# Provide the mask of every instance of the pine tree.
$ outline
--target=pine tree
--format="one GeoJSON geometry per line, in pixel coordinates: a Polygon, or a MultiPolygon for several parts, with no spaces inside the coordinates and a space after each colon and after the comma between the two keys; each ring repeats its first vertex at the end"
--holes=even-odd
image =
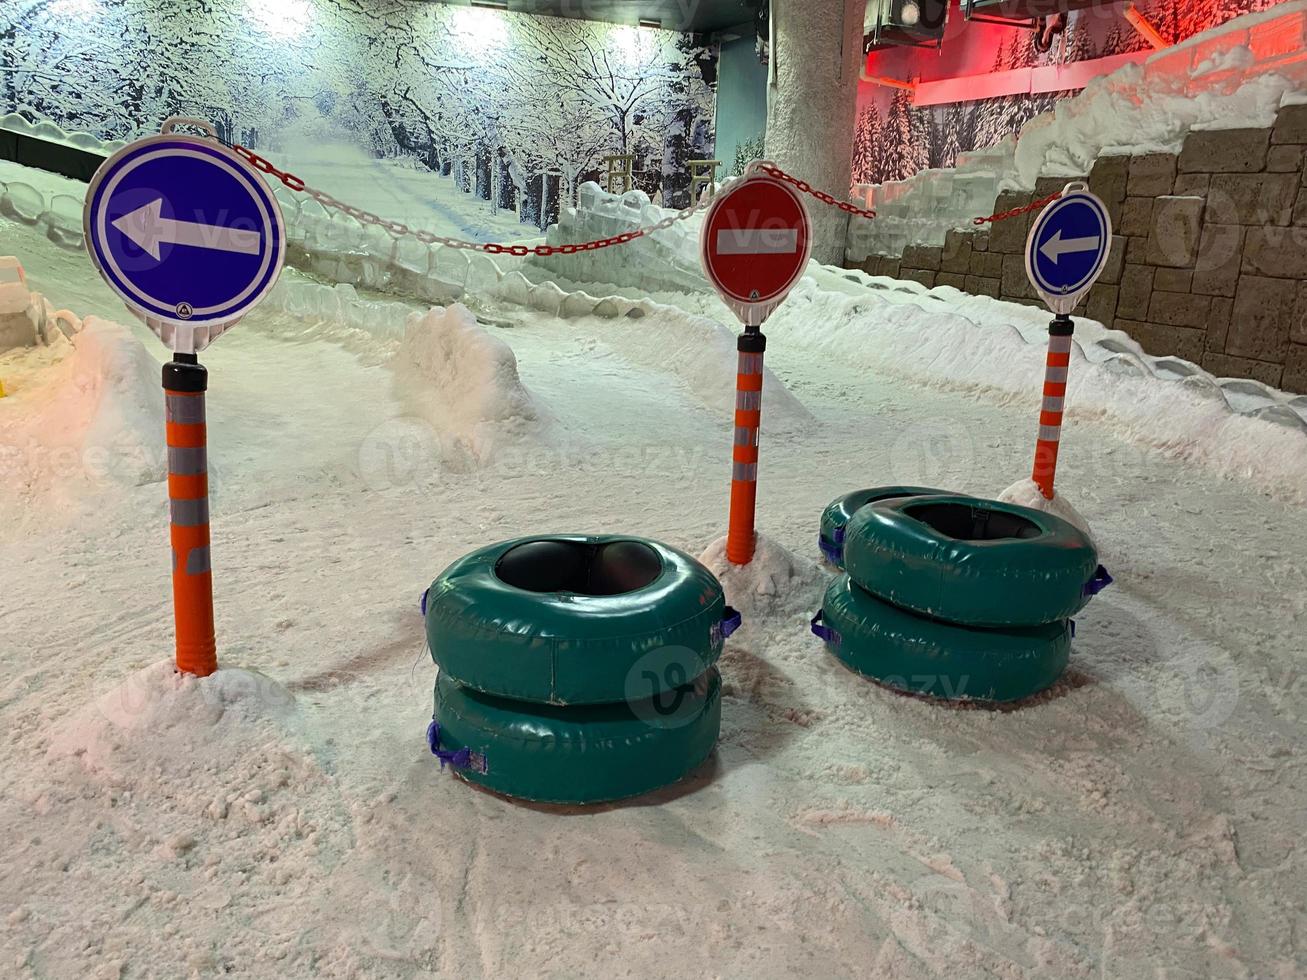
{"type": "Polygon", "coordinates": [[[890,144],[888,116],[882,112],[878,106],[872,105],[875,120],[871,148],[871,163],[870,170],[873,177],[872,183],[881,183],[893,179],[891,175],[892,159],[894,152],[890,144]]]}
{"type": "Polygon", "coordinates": [[[875,149],[881,138],[879,118],[873,103],[866,103],[859,113],[854,144],[852,172],[854,183],[867,184],[877,182],[874,169],[875,159],[875,149]]]}
{"type": "Polygon", "coordinates": [[[1068,30],[1065,62],[1070,63],[1091,60],[1097,57],[1089,27],[1078,17],[1068,30]]]}
{"type": "Polygon", "coordinates": [[[939,166],[952,167],[956,165],[957,157],[964,149],[963,140],[966,112],[961,103],[953,103],[944,114],[939,154],[939,166]]]}
{"type": "Polygon", "coordinates": [[[891,101],[888,120],[885,133],[886,154],[885,163],[885,180],[903,180],[912,173],[913,149],[913,134],[912,115],[909,97],[905,92],[897,90],[891,101]]]}
{"type": "Polygon", "coordinates": [[[912,107],[908,98],[909,105],[908,109],[911,137],[910,152],[906,154],[907,172],[904,176],[910,176],[932,166],[933,150],[933,135],[934,131],[929,110],[912,107]]]}
{"type": "Polygon", "coordinates": [[[1101,51],[1101,56],[1108,57],[1124,53],[1126,41],[1124,32],[1119,22],[1114,22],[1105,36],[1101,51]]]}

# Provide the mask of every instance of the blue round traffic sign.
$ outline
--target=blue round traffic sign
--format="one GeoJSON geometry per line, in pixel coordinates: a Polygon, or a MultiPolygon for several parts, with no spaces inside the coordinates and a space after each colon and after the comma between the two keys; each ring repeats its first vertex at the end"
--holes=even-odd
{"type": "Polygon", "coordinates": [[[87,248],[100,274],[126,304],[149,322],[214,327],[233,322],[250,310],[274,285],[284,262],[285,238],[281,213],[273,194],[256,170],[231,152],[209,140],[174,134],[144,138],[119,150],[98,169],[88,189],[84,218],[87,248]]]}
{"type": "Polygon", "coordinates": [[[1098,197],[1084,190],[1072,190],[1046,208],[1035,222],[1027,242],[1026,259],[1028,274],[1033,285],[1053,305],[1070,307],[1055,312],[1070,312],[1075,300],[1091,287],[1103,270],[1111,247],[1112,231],[1111,221],[1104,204],[1098,197]]]}

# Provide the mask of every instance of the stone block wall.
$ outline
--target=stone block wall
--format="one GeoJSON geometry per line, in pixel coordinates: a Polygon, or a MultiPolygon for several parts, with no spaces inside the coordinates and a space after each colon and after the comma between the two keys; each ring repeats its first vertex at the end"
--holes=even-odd
{"type": "MultiPolygon", "coordinates": [[[[1104,275],[1075,312],[1129,333],[1149,354],[1184,357],[1221,377],[1248,377],[1295,393],[1307,393],[1307,118],[1306,104],[1282,107],[1273,127],[1190,132],[1179,154],[1101,156],[1084,179],[1109,208],[1114,227],[1113,251],[1104,275]]],[[[942,246],[908,246],[901,256],[872,256],[861,266],[867,273],[915,280],[927,286],[948,285],[976,294],[1041,306],[1025,276],[1024,251],[1034,212],[975,229],[951,231],[942,246]]],[[[1033,193],[1003,192],[995,202],[995,213],[1018,208],[1062,188],[1070,178],[1041,178],[1033,193]]]]}

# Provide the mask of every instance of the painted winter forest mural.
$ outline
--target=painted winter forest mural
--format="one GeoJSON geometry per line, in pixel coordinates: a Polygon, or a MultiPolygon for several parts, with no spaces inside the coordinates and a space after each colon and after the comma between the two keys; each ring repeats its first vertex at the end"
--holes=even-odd
{"type": "MultiPolygon", "coordinates": [[[[853,183],[870,184],[902,179],[928,168],[953,166],[959,153],[994,145],[1071,93],[1047,93],[1031,96],[1015,96],[919,108],[912,106],[909,92],[865,85],[861,87],[853,154],[853,183]]],[[[972,64],[962,75],[1088,60],[1142,50],[1149,46],[1119,14],[1125,5],[1073,14],[1066,32],[1045,55],[1035,50],[1031,32],[994,28],[992,64],[972,64]]],[[[1241,14],[1268,9],[1280,0],[1151,0],[1135,4],[1170,42],[1181,41],[1241,14]]],[[[961,17],[955,8],[950,17],[961,17]]]]}
{"type": "Polygon", "coordinates": [[[688,203],[687,159],[712,156],[715,51],[686,34],[468,7],[395,0],[1,0],[0,5],[0,114],[15,111],[104,138],[129,139],[157,131],[161,120],[175,114],[207,118],[227,137],[268,152],[315,141],[353,143],[377,157],[403,157],[455,181],[465,191],[521,213],[521,220],[544,227],[583,180],[596,178],[603,155],[633,153],[637,187],[671,205],[688,203]]]}

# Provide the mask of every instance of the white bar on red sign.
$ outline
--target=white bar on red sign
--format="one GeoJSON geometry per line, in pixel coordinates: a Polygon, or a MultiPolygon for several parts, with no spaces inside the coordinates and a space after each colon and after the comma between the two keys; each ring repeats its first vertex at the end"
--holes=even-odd
{"type": "Polygon", "coordinates": [[[798,251],[798,231],[793,228],[778,228],[774,229],[722,229],[717,232],[716,252],[721,255],[767,254],[790,254],[798,251]]]}

